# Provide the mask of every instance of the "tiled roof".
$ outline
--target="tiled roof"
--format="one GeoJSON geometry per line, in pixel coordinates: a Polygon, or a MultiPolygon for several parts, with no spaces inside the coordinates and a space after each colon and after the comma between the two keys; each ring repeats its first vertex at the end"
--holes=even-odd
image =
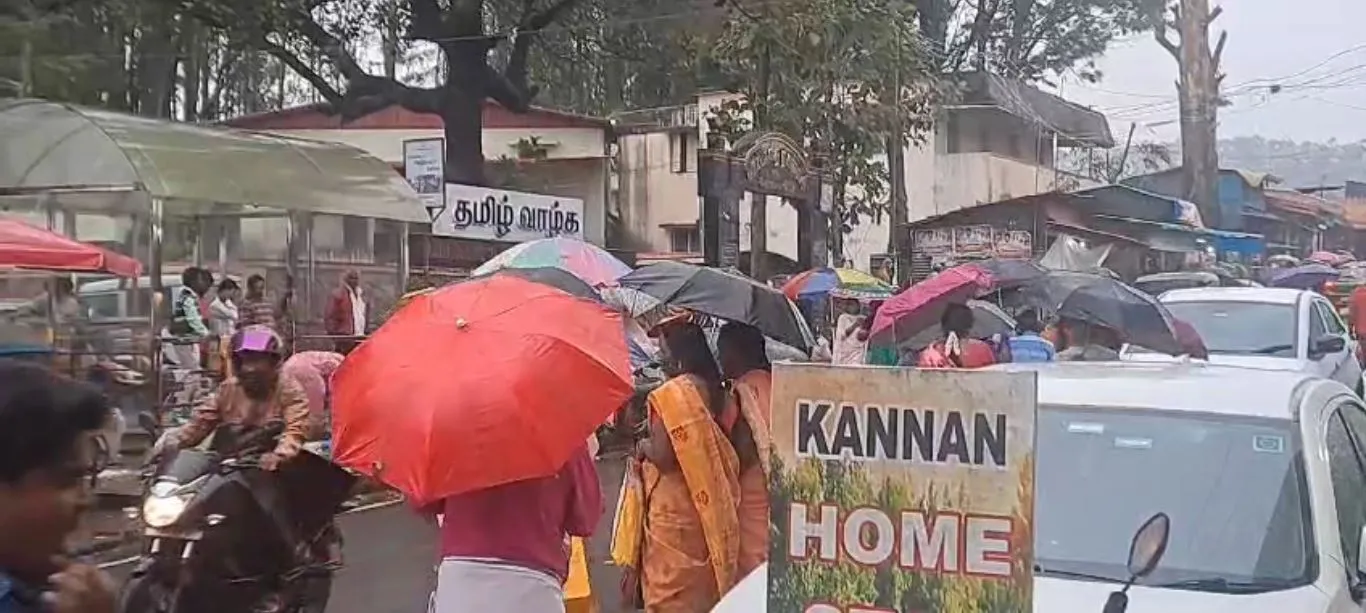
{"type": "Polygon", "coordinates": [[[1342,207],[1334,202],[1320,197],[1302,193],[1292,190],[1272,189],[1268,188],[1263,191],[1268,207],[1288,213],[1314,217],[1338,217],[1342,215],[1342,207]]]}

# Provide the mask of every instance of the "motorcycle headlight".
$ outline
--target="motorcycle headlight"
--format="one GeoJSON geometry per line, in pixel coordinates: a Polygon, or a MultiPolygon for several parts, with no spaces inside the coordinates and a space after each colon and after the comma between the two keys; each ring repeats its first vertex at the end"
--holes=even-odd
{"type": "Polygon", "coordinates": [[[145,501],[142,512],[144,522],[149,526],[155,528],[165,528],[175,523],[180,517],[187,507],[187,501],[183,498],[178,496],[162,497],[152,496],[145,501]]]}

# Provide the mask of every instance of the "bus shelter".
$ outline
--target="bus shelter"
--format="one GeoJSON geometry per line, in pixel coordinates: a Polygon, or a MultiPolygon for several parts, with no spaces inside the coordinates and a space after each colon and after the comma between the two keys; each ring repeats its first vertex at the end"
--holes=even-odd
{"type": "MultiPolygon", "coordinates": [[[[325,215],[384,220],[399,227],[396,285],[404,288],[408,271],[408,223],[431,223],[427,212],[410,186],[390,165],[358,149],[337,143],[303,140],[223,128],[158,120],[42,100],[0,99],[0,212],[21,213],[46,219],[46,228],[76,238],[77,220],[83,215],[120,220],[130,231],[121,251],[143,261],[153,297],[163,293],[167,223],[200,225],[217,218],[249,218],[279,220],[286,241],[284,264],[290,278],[314,283],[313,216],[325,215]]],[[[202,244],[204,233],[194,234],[193,263],[201,265],[216,258],[224,271],[225,246],[202,244]]],[[[166,308],[149,308],[145,321],[154,337],[163,327],[166,308]]],[[[159,365],[159,343],[151,342],[152,364],[159,365]]]]}

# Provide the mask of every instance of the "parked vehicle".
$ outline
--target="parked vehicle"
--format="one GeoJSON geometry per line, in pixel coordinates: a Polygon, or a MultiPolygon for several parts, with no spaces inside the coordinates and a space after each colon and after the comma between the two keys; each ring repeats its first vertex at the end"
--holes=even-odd
{"type": "MultiPolygon", "coordinates": [[[[1155,509],[1168,516],[1173,536],[1159,564],[1126,592],[1128,613],[1268,613],[1275,612],[1338,613],[1361,612],[1366,591],[1366,514],[1361,507],[1366,487],[1366,403],[1342,384],[1299,372],[1258,370],[1198,362],[1162,363],[1057,363],[996,365],[990,370],[1037,373],[1038,405],[1036,463],[1033,610],[1044,612],[1099,611],[1133,575],[1123,544],[1155,509]]],[[[766,577],[760,571],[743,582],[714,612],[765,612],[766,577]]]]}
{"type": "Polygon", "coordinates": [[[1356,288],[1366,285],[1366,262],[1352,262],[1338,268],[1341,274],[1338,280],[1327,283],[1324,287],[1324,294],[1334,306],[1339,314],[1344,320],[1349,321],[1349,303],[1351,295],[1356,288]]]}
{"type": "MultiPolygon", "coordinates": [[[[310,453],[301,453],[269,474],[259,469],[259,455],[273,448],[282,427],[243,430],[220,426],[206,449],[185,449],[149,466],[147,488],[140,515],[145,528],[146,550],[120,596],[120,613],[189,613],[203,611],[278,611],[284,613],[324,613],[335,569],[314,552],[351,488],[355,478],[329,462],[310,453]]],[[[146,418],[142,426],[156,432],[156,425],[146,418]]]]}
{"type": "MultiPolygon", "coordinates": [[[[1352,389],[1362,390],[1362,368],[1356,357],[1357,343],[1328,300],[1314,292],[1282,288],[1199,288],[1172,291],[1162,294],[1158,299],[1173,315],[1191,325],[1200,335],[1209,352],[1210,362],[1258,368],[1299,371],[1335,380],[1352,389]]],[[[1131,347],[1125,350],[1124,359],[1142,361],[1167,361],[1173,358],[1131,347]]]]}

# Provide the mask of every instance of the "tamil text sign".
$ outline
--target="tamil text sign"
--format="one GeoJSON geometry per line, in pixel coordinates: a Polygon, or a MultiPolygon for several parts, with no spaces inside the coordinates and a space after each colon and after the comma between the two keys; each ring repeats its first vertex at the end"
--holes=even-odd
{"type": "Polygon", "coordinates": [[[772,407],[774,451],[770,484],[774,537],[771,541],[767,611],[771,613],[853,613],[897,611],[1028,612],[1032,607],[1032,566],[1036,385],[1034,373],[990,373],[795,364],[775,364],[772,407]]]}
{"type": "Polygon", "coordinates": [[[433,220],[433,235],[491,241],[518,242],[560,236],[583,239],[583,201],[578,199],[454,184],[446,184],[446,208],[433,220]]]}

